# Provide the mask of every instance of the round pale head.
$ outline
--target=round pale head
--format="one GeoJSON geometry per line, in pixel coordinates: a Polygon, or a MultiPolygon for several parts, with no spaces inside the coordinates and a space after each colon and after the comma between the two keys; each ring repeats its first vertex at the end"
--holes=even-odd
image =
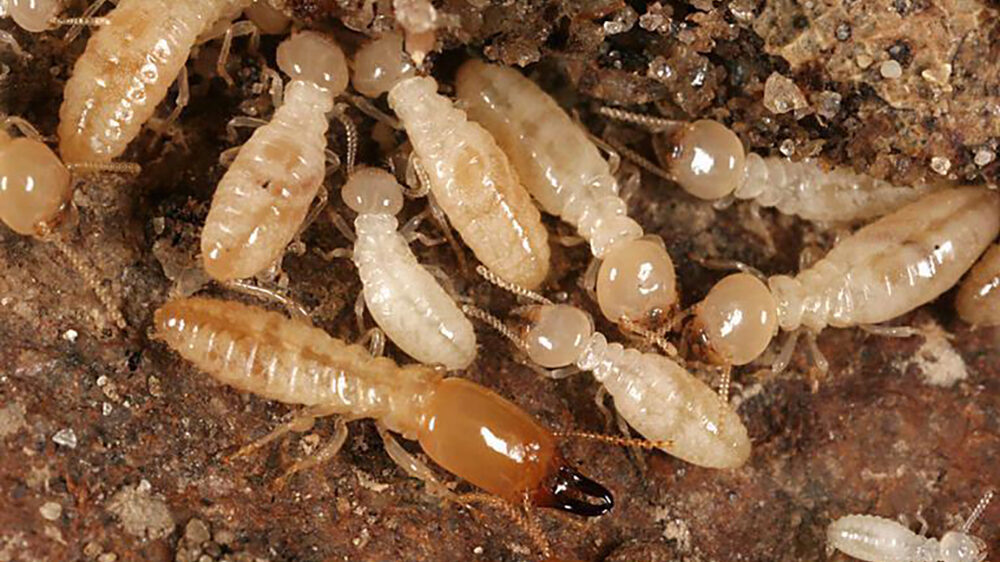
{"type": "Polygon", "coordinates": [[[610,251],[601,264],[596,285],[597,299],[603,314],[610,320],[617,322],[624,317],[636,322],[644,322],[656,313],[666,313],[677,303],[675,270],[670,257],[660,240],[643,238],[619,244],[610,251]]]}
{"type": "Polygon", "coordinates": [[[404,79],[415,76],[415,68],[410,59],[403,49],[403,39],[399,34],[390,33],[363,45],[355,55],[353,61],[352,84],[357,91],[366,97],[375,98],[391,89],[395,84],[404,79]]]}
{"type": "Polygon", "coordinates": [[[720,198],[734,191],[742,180],[745,164],[745,152],[741,141],[732,130],[718,122],[709,120],[699,120],[688,125],[674,137],[674,141],[665,154],[661,157],[674,179],[684,190],[698,198],[709,200],[720,198]]]}
{"type": "Polygon", "coordinates": [[[717,283],[700,303],[695,306],[694,319],[697,335],[708,348],[708,359],[717,363],[732,365],[742,365],[754,360],[766,349],[778,329],[777,303],[766,285],[754,276],[744,273],[738,273],[726,277],[717,283]]]}
{"type": "Polygon", "coordinates": [[[345,90],[348,82],[348,69],[345,55],[339,46],[331,39],[316,32],[304,31],[295,34],[281,43],[277,50],[277,62],[280,69],[294,80],[311,82],[329,92],[331,96],[337,96],[345,90]]]}
{"type": "Polygon", "coordinates": [[[52,27],[52,21],[60,12],[63,4],[62,0],[8,0],[8,7],[10,15],[17,25],[27,31],[35,33],[44,31],[52,27]]]}
{"type": "Polygon", "coordinates": [[[44,144],[34,139],[24,138],[11,139],[5,134],[0,134],[0,218],[13,230],[24,235],[34,235],[46,223],[53,223],[69,202],[72,193],[70,173],[55,153],[44,144]]]}
{"type": "Polygon", "coordinates": [[[986,559],[988,552],[986,542],[979,538],[960,531],[950,531],[943,536],[940,542],[940,551],[941,555],[940,559],[946,562],[981,562],[986,559]]]}
{"type": "Polygon", "coordinates": [[[560,368],[574,363],[586,347],[593,333],[593,323],[591,317],[579,308],[567,305],[546,305],[537,307],[531,313],[531,324],[525,334],[526,352],[532,361],[545,368],[560,368]]]}
{"type": "Polygon", "coordinates": [[[282,12],[274,8],[265,0],[256,0],[244,11],[245,15],[254,23],[261,33],[269,35],[277,35],[285,33],[288,29],[291,23],[291,19],[282,12]]]}
{"type": "Polygon", "coordinates": [[[403,203],[402,187],[391,173],[378,168],[363,167],[357,169],[342,189],[341,194],[346,205],[359,214],[386,214],[395,215],[402,209],[403,203]]]}

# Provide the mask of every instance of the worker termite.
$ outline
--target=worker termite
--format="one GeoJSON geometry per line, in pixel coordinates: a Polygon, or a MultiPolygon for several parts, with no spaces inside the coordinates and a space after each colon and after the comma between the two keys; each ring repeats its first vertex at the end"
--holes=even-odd
{"type": "Polygon", "coordinates": [[[84,52],[77,61],[65,88],[58,132],[60,153],[66,162],[107,162],[121,155],[151,117],[176,77],[181,76],[178,104],[168,121],[173,119],[186,102],[187,92],[184,66],[192,48],[200,36],[219,20],[250,5],[251,0],[122,0],[106,17],[110,21],[91,37],[84,52]]]}
{"type": "Polygon", "coordinates": [[[505,280],[530,288],[539,286],[548,274],[550,252],[547,232],[541,221],[539,211],[532,203],[507,157],[490,134],[479,125],[468,120],[465,113],[437,91],[437,83],[433,78],[414,76],[414,67],[403,58],[401,37],[390,34],[364,45],[355,56],[352,82],[358,91],[369,96],[376,96],[388,90],[388,103],[401,121],[410,139],[431,192],[451,223],[480,261],[505,280]]]}
{"type": "Polygon", "coordinates": [[[857,559],[872,562],[981,562],[987,557],[987,545],[983,540],[969,533],[973,525],[982,514],[993,496],[993,491],[988,491],[959,530],[946,532],[940,540],[923,536],[924,532],[915,533],[897,521],[875,516],[863,515],[851,515],[842,517],[831,523],[827,530],[827,540],[830,547],[857,559]]]}
{"type": "Polygon", "coordinates": [[[325,177],[327,113],[333,110],[335,97],[345,89],[348,80],[345,56],[336,43],[314,32],[301,32],[284,41],[278,48],[277,58],[279,67],[292,78],[285,92],[283,104],[277,109],[270,122],[258,128],[242,147],[218,186],[203,231],[201,244],[204,268],[209,275],[218,281],[230,281],[253,276],[279,260],[286,247],[301,227],[325,177]]]}
{"type": "Polygon", "coordinates": [[[654,317],[666,317],[678,301],[673,263],[661,239],[654,236],[643,236],[643,228],[626,214],[626,203],[618,196],[618,184],[596,146],[549,95],[515,70],[470,59],[459,69],[456,80],[456,96],[464,103],[467,113],[490,132],[507,154],[528,191],[545,211],[570,222],[590,245],[593,256],[601,262],[595,281],[597,299],[603,314],[611,321],[647,322],[654,317]]]}
{"type": "Polygon", "coordinates": [[[405,352],[422,363],[443,365],[450,370],[466,368],[476,356],[476,339],[473,327],[454,301],[433,276],[419,263],[409,247],[408,237],[419,222],[411,222],[400,231],[395,216],[403,207],[403,189],[389,172],[374,168],[360,168],[353,173],[341,191],[345,203],[358,214],[354,222],[356,239],[353,252],[335,251],[335,255],[351,254],[363,286],[362,295],[372,316],[389,338],[405,352]]]}
{"type": "Polygon", "coordinates": [[[70,229],[76,222],[77,212],[71,201],[74,187],[74,173],[101,171],[136,174],[139,170],[135,164],[109,163],[82,163],[66,165],[58,157],[42,140],[41,135],[27,122],[17,117],[5,117],[0,120],[0,220],[17,233],[30,236],[52,244],[63,254],[97,296],[114,324],[122,329],[126,327],[125,321],[115,302],[110,290],[101,284],[101,276],[91,264],[69,245],[66,239],[70,229]],[[12,128],[18,129],[23,136],[13,138],[7,133],[12,128]]]}
{"type": "Polygon", "coordinates": [[[1000,245],[995,245],[989,249],[972,269],[967,277],[961,284],[956,299],[956,308],[960,317],[965,321],[976,326],[995,326],[1000,325],[1000,245]]]}
{"type": "MultiPolygon", "coordinates": [[[[841,241],[823,258],[794,277],[778,275],[767,278],[767,286],[745,274],[738,274],[725,279],[695,307],[687,328],[687,342],[701,349],[710,361],[725,364],[744,364],[754,359],[767,345],[778,326],[787,332],[805,328],[812,337],[827,326],[839,327],[866,326],[878,332],[876,324],[890,320],[933,300],[953,286],[984,251],[1000,230],[1000,195],[983,188],[967,187],[934,192],[864,227],[841,241]]],[[[778,362],[783,365],[795,339],[791,337],[778,362]]]]}
{"type": "MultiPolygon", "coordinates": [[[[616,410],[627,423],[647,439],[658,443],[661,450],[695,465],[720,469],[739,468],[750,457],[751,445],[746,429],[739,417],[725,401],[708,386],[674,361],[664,356],[627,348],[617,343],[609,343],[603,334],[595,330],[592,318],[578,307],[554,303],[532,292],[513,287],[515,293],[534,299],[538,304],[521,309],[519,313],[528,320],[528,326],[519,335],[489,313],[470,305],[463,306],[467,313],[486,322],[506,336],[537,365],[546,369],[558,369],[547,374],[553,377],[563,377],[581,370],[591,372],[613,398],[616,410]]],[[[480,268],[479,273],[494,283],[496,279],[484,268],[480,268]]],[[[503,283],[496,284],[511,289],[503,283]]]]}
{"type": "Polygon", "coordinates": [[[513,403],[476,384],[460,378],[445,378],[434,368],[417,364],[402,366],[385,357],[373,357],[359,345],[349,345],[308,324],[263,309],[232,302],[195,297],[168,301],[154,315],[156,338],[220,382],[269,399],[306,406],[293,419],[239,453],[247,453],[296,428],[307,426],[318,417],[342,415],[335,439],[314,456],[295,463],[285,476],[333,457],[347,438],[346,419],[374,418],[389,454],[410,475],[420,478],[437,491],[449,494],[430,469],[400,446],[389,432],[418,441],[424,452],[440,466],[476,486],[518,507],[524,502],[587,516],[599,516],[613,507],[611,492],[569,466],[558,450],[555,436],[513,403]]]}
{"type": "Polygon", "coordinates": [[[780,157],[764,157],[752,152],[747,154],[740,139],[730,128],[714,120],[678,121],[637,114],[610,107],[603,107],[598,111],[605,116],[642,125],[657,134],[652,140],[663,169],[621,145],[616,146],[625,156],[638,162],[647,170],[675,182],[693,196],[708,200],[716,200],[730,195],[738,199],[749,199],[765,207],[774,207],[783,213],[798,216],[807,220],[850,222],[872,219],[893,211],[929,192],[930,186],[896,186],[843,167],[825,169],[814,159],[806,159],[796,162],[780,157]]]}

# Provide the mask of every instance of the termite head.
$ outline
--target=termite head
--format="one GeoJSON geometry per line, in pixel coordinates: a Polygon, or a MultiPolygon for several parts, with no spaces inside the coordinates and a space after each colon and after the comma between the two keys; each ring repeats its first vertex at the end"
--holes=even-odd
{"type": "Polygon", "coordinates": [[[7,6],[10,15],[17,25],[27,31],[35,33],[44,31],[52,27],[52,22],[63,8],[63,0],[7,0],[7,6]]]}
{"type": "Polygon", "coordinates": [[[718,199],[732,192],[739,186],[744,174],[745,152],[741,141],[731,129],[716,121],[708,120],[699,120],[681,127],[665,137],[657,136],[653,138],[658,157],[668,172],[684,190],[698,198],[709,200],[718,199]]]}
{"type": "Polygon", "coordinates": [[[375,98],[388,91],[397,83],[406,78],[416,76],[415,67],[410,58],[403,50],[403,39],[400,35],[393,33],[388,33],[364,45],[358,50],[353,59],[353,67],[352,84],[355,90],[367,97],[375,98]]]}
{"type": "Polygon", "coordinates": [[[525,310],[522,314],[529,322],[522,336],[525,346],[525,351],[532,361],[542,367],[552,369],[565,367],[574,363],[580,356],[590,341],[594,330],[593,320],[587,313],[578,308],[568,305],[558,304],[554,305],[535,305],[525,310]]]}
{"type": "Polygon", "coordinates": [[[621,242],[613,247],[605,256],[600,266],[596,283],[597,300],[603,314],[610,320],[617,322],[624,318],[641,325],[647,325],[654,319],[667,317],[677,304],[676,276],[672,261],[661,239],[653,235],[642,238],[621,242]]]}
{"type": "Polygon", "coordinates": [[[981,562],[986,559],[988,549],[985,541],[977,537],[961,531],[950,531],[943,536],[940,542],[940,555],[939,559],[945,562],[981,562]]]}
{"type": "Polygon", "coordinates": [[[742,365],[754,360],[767,348],[778,329],[777,304],[768,287],[755,276],[745,273],[737,273],[726,277],[715,285],[701,302],[694,306],[693,313],[684,328],[684,343],[705,361],[721,365],[742,365]]]}
{"type": "Polygon", "coordinates": [[[334,98],[345,90],[348,82],[348,72],[346,58],[339,46],[332,40],[316,32],[304,31],[295,34],[281,43],[277,50],[277,63],[280,69],[294,80],[310,81],[329,93],[334,98]]]}
{"type": "Polygon", "coordinates": [[[63,218],[72,194],[72,185],[70,172],[55,153],[41,141],[26,137],[11,138],[6,132],[0,130],[0,219],[13,230],[24,235],[38,235],[52,227],[63,218]]]}
{"type": "Polygon", "coordinates": [[[341,190],[341,195],[346,205],[359,214],[383,214],[396,215],[403,207],[403,195],[402,188],[392,174],[379,168],[359,167],[353,173],[341,190]]]}
{"type": "Polygon", "coordinates": [[[274,8],[265,0],[255,0],[251,5],[244,10],[244,14],[251,20],[261,33],[269,35],[280,35],[286,33],[291,23],[291,19],[281,11],[274,8]]]}
{"type": "Polygon", "coordinates": [[[423,449],[437,464],[474,485],[517,506],[526,498],[538,507],[551,507],[585,516],[602,515],[613,507],[613,498],[607,489],[571,468],[558,450],[555,436],[517,406],[489,390],[465,379],[447,378],[441,381],[430,398],[418,438],[423,449]]]}

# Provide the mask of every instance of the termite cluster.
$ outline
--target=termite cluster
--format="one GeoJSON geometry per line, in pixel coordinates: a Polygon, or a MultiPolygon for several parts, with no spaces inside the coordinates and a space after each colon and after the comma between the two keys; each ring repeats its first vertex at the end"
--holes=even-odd
{"type": "MultiPolygon", "coordinates": [[[[752,437],[728,400],[731,370],[760,360],[780,330],[790,334],[773,361],[774,372],[786,367],[800,332],[812,343],[822,329],[860,327],[885,335],[910,336],[914,330],[883,325],[937,298],[969,274],[956,295],[959,317],[978,326],[1000,325],[1000,246],[1000,195],[981,186],[895,186],[853,170],[748,153],[738,135],[716,120],[675,121],[605,106],[597,114],[649,128],[656,136],[657,163],[614,141],[596,137],[523,72],[467,57],[455,75],[452,97],[432,77],[434,8],[427,2],[399,3],[399,32],[387,31],[345,51],[333,33],[306,29],[261,0],[122,0],[102,15],[60,19],[61,3],[7,0],[3,8],[25,32],[42,33],[60,24],[96,26],[67,83],[59,116],[57,154],[31,124],[16,115],[0,120],[0,218],[13,232],[55,243],[95,291],[115,328],[130,330],[112,294],[71,238],[77,219],[71,194],[94,173],[141,173],[138,164],[120,160],[178,81],[178,100],[160,128],[179,120],[189,96],[186,73],[191,50],[221,40],[217,77],[231,83],[225,63],[235,36],[269,34],[285,34],[274,53],[277,69],[265,68],[275,109],[268,119],[235,117],[231,125],[256,129],[246,142],[219,155],[228,168],[218,183],[201,235],[201,268],[224,289],[248,292],[283,306],[292,317],[232,299],[185,296],[159,303],[152,323],[154,337],[211,377],[244,392],[303,407],[291,420],[236,454],[241,456],[318,418],[338,415],[336,436],[323,449],[289,467],[280,481],[334,456],[347,440],[347,420],[373,418],[390,457],[435,493],[455,502],[500,502],[519,510],[532,504],[595,517],[613,508],[612,492],[578,472],[559,452],[558,434],[660,450],[703,468],[738,469],[752,456],[752,437]],[[743,199],[812,221],[868,222],[798,273],[766,276],[744,263],[714,261],[742,271],[725,277],[692,307],[681,307],[683,289],[665,242],[631,218],[616,169],[621,157],[701,198],[722,206],[743,199]],[[475,364],[478,343],[471,317],[509,338],[513,357],[554,379],[589,370],[613,400],[622,437],[572,430],[550,431],[511,401],[458,375],[475,364]],[[342,341],[313,326],[308,312],[268,280],[301,232],[327,217],[353,246],[320,252],[332,261],[350,257],[362,282],[355,312],[362,328],[366,309],[379,327],[367,333],[368,348],[342,341]],[[410,242],[441,243],[417,229],[430,217],[460,253],[459,238],[478,261],[480,275],[518,300],[509,320],[498,318],[469,295],[457,292],[448,274],[420,264],[410,242]],[[590,249],[593,261],[579,281],[581,292],[554,301],[537,292],[548,283],[553,241],[542,212],[566,222],[590,249]],[[347,104],[372,117],[398,141],[365,165],[355,166],[360,139],[347,104]],[[488,493],[456,494],[430,466],[398,444],[393,434],[415,441],[435,464],[488,493]],[[345,207],[356,214],[352,229],[328,200],[327,190],[338,188],[345,207]],[[427,208],[399,226],[406,199],[419,197],[427,208]],[[403,365],[383,356],[386,339],[417,362],[403,365]],[[723,371],[718,392],[702,379],[704,365],[723,371]],[[580,306],[592,297],[606,331],[580,306]],[[330,134],[343,136],[344,154],[327,148],[330,134]]],[[[929,540],[892,521],[868,516],[845,516],[829,526],[829,545],[860,559],[961,562],[984,560],[986,548],[968,532],[989,501],[989,493],[960,530],[929,540]]],[[[545,556],[552,557],[547,543],[527,517],[521,519],[545,556]]],[[[14,34],[0,31],[0,41],[25,56],[14,34]]],[[[816,367],[828,368],[817,351],[816,367]]]]}

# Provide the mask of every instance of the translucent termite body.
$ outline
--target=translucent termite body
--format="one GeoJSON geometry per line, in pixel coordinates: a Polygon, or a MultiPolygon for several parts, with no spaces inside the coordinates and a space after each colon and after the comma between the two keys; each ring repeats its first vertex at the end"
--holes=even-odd
{"type": "Polygon", "coordinates": [[[972,269],[967,277],[961,284],[956,299],[956,307],[959,315],[964,321],[977,326],[995,326],[1000,325],[1000,245],[993,245],[972,269]]]}
{"type": "Polygon", "coordinates": [[[220,182],[207,217],[201,240],[203,263],[206,272],[216,280],[228,281],[250,277],[264,270],[277,261],[300,228],[325,177],[328,120],[326,114],[333,109],[334,98],[345,89],[348,80],[346,59],[336,43],[314,32],[301,32],[283,42],[278,49],[278,65],[292,79],[285,91],[284,101],[268,124],[259,127],[244,145],[220,182]]]}
{"type": "Polygon", "coordinates": [[[642,227],[627,215],[626,203],[618,196],[618,184],[596,146],[551,97],[534,83],[513,69],[471,60],[459,69],[456,79],[456,97],[462,101],[469,116],[488,130],[507,154],[528,191],[545,211],[570,223],[589,244],[594,257],[603,261],[598,271],[596,294],[602,312],[610,321],[619,322],[624,316],[637,323],[670,310],[678,303],[673,263],[661,240],[654,236],[644,236],[642,227]]]}
{"type": "Polygon", "coordinates": [[[992,492],[988,492],[983,498],[961,529],[947,532],[940,540],[915,533],[897,521],[871,515],[851,515],[842,517],[831,523],[827,530],[827,540],[829,546],[859,560],[870,562],[982,562],[988,554],[986,542],[968,533],[974,522],[981,514],[992,497],[992,492]]]}
{"type": "Polygon", "coordinates": [[[388,102],[403,124],[429,182],[429,188],[451,223],[480,261],[505,280],[529,288],[538,287],[548,274],[550,253],[547,231],[541,222],[540,215],[504,153],[490,134],[481,126],[468,120],[464,111],[455,107],[451,100],[437,92],[438,84],[432,77],[412,77],[412,67],[402,58],[400,37],[390,34],[364,46],[355,58],[354,81],[366,95],[375,95],[388,89],[388,102]]]}
{"type": "MultiPolygon", "coordinates": [[[[346,344],[303,322],[292,320],[276,313],[238,303],[201,298],[170,300],[155,313],[156,337],[212,377],[235,388],[285,403],[306,405],[309,418],[338,414],[353,418],[374,418],[387,430],[418,441],[426,454],[443,468],[517,506],[527,499],[537,506],[557,508],[584,515],[599,515],[611,508],[612,501],[607,490],[570,468],[559,453],[555,437],[517,406],[481,386],[459,378],[443,378],[435,369],[421,365],[400,366],[386,358],[372,358],[362,346],[346,344]],[[598,503],[587,503],[572,496],[575,492],[598,498],[598,503]]],[[[397,443],[385,434],[387,447],[397,443]]],[[[421,471],[412,466],[407,471],[421,471]]]]}
{"type": "Polygon", "coordinates": [[[353,255],[363,286],[363,295],[369,312],[388,337],[405,352],[422,363],[443,365],[449,369],[463,369],[472,362],[476,354],[476,340],[474,328],[455,302],[428,271],[417,261],[406,238],[397,230],[398,222],[394,215],[401,210],[403,202],[402,188],[389,172],[373,168],[360,168],[352,175],[342,190],[344,201],[359,214],[354,222],[356,239],[353,255]]]}
{"type": "Polygon", "coordinates": [[[58,132],[60,154],[66,162],[107,162],[121,155],[151,117],[184,66],[199,36],[219,20],[248,6],[252,0],[122,0],[106,17],[109,23],[101,27],[90,39],[84,52],[77,61],[65,88],[58,132]]]}

